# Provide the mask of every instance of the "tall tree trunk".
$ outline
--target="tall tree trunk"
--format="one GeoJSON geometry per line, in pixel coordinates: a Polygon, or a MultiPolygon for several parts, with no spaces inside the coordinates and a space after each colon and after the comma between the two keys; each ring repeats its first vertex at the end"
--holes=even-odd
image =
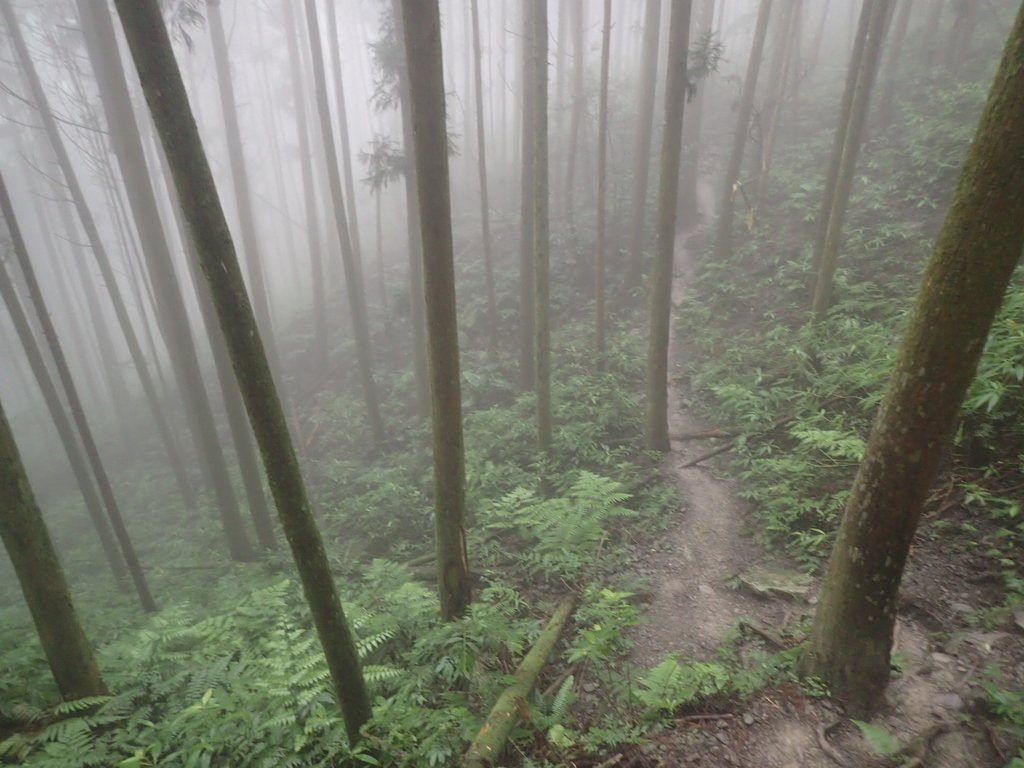
{"type": "Polygon", "coordinates": [[[894,118],[893,111],[893,105],[903,58],[903,51],[913,7],[913,0],[898,0],[898,12],[893,33],[893,38],[885,56],[885,88],[878,111],[880,125],[884,128],[892,124],[894,118]]]}
{"type": "Polygon", "coordinates": [[[974,376],[989,331],[1024,246],[1024,22],[1024,7],[1020,8],[953,199],[928,264],[898,357],[845,511],[829,564],[803,665],[805,673],[821,677],[854,714],[877,707],[890,675],[890,656],[901,577],[923,505],[948,444],[962,401],[974,376]]]}
{"type": "Polygon", "coordinates": [[[279,375],[280,365],[276,350],[268,293],[265,282],[264,266],[252,206],[251,192],[234,94],[233,81],[221,11],[221,0],[207,0],[208,18],[217,84],[229,158],[229,162],[244,254],[255,308],[273,370],[279,375]]]}
{"type": "Polygon", "coordinates": [[[535,327],[535,380],[538,444],[540,451],[550,451],[553,429],[551,392],[549,266],[550,260],[548,120],[548,21],[547,0],[529,0],[532,6],[532,63],[531,72],[534,79],[530,85],[533,104],[531,134],[533,174],[533,255],[535,327]]]}
{"type": "MultiPolygon", "coordinates": [[[[574,53],[573,70],[572,106],[570,121],[570,130],[567,151],[567,163],[565,197],[565,218],[571,225],[574,220],[577,157],[585,106],[584,79],[586,52],[584,48],[585,4],[581,2],[572,2],[570,8],[574,53]]],[[[526,117],[524,110],[524,126],[526,117]]]]}
{"type": "Polygon", "coordinates": [[[364,293],[361,281],[361,272],[357,266],[358,256],[353,250],[343,199],[337,154],[331,125],[323,55],[315,0],[305,0],[309,40],[312,54],[316,96],[321,128],[322,141],[327,160],[327,172],[337,233],[339,238],[345,273],[346,285],[356,345],[357,359],[371,436],[377,448],[384,442],[384,426],[379,412],[378,397],[373,375],[372,354],[364,293]]]}
{"type": "MultiPolygon", "coordinates": [[[[426,331],[426,312],[424,304],[422,264],[422,245],[417,198],[417,184],[414,164],[407,161],[405,169],[405,192],[409,259],[410,315],[414,380],[417,417],[425,419],[429,410],[429,391],[426,331]]],[[[403,49],[398,66],[398,85],[403,137],[403,146],[408,158],[414,144],[409,91],[409,75],[403,49]]],[[[404,48],[404,32],[399,0],[391,0],[396,26],[396,44],[404,48]]]]}
{"type": "Polygon", "coordinates": [[[442,617],[447,621],[463,616],[472,598],[464,531],[465,503],[465,480],[460,385],[460,371],[447,144],[444,85],[439,10],[436,0],[402,0],[404,41],[408,64],[410,101],[423,249],[424,282],[430,355],[433,437],[435,526],[439,596],[442,617]]]}
{"type": "Polygon", "coordinates": [[[863,133],[869,111],[870,97],[878,70],[887,23],[893,0],[874,0],[871,7],[861,59],[858,66],[842,154],[828,217],[828,224],[821,254],[815,261],[818,266],[812,309],[815,323],[826,319],[832,296],[833,282],[847,209],[863,133]]]}
{"type": "Polygon", "coordinates": [[[361,726],[371,717],[370,703],[359,663],[356,646],[345,619],[323,544],[315,523],[289,430],[267,359],[230,234],[157,0],[114,0],[153,116],[173,174],[176,189],[216,306],[236,374],[260,448],[281,521],[298,570],[342,710],[349,739],[356,743],[361,726]]]}
{"type": "MultiPolygon", "coordinates": [[[[816,222],[816,230],[812,253],[811,270],[815,283],[819,272],[830,221],[830,217],[849,127],[854,95],[862,62],[864,49],[874,0],[863,0],[855,43],[847,69],[845,84],[839,110],[839,116],[831,150],[830,159],[825,181],[822,202],[816,222]]],[[[811,285],[812,302],[815,285],[811,285]]]]}
{"type": "Polygon", "coordinates": [[[671,9],[666,87],[665,126],[662,143],[657,228],[657,246],[651,290],[651,306],[647,374],[647,412],[645,438],[646,447],[650,450],[665,452],[670,449],[668,430],[668,367],[671,314],[671,289],[675,247],[676,219],[683,120],[688,79],[687,72],[690,21],[692,0],[671,0],[671,9]]]}
{"type": "MultiPolygon", "coordinates": [[[[144,611],[155,612],[157,608],[126,527],[98,449],[73,380],[50,314],[46,306],[16,218],[4,179],[0,174],[0,207],[12,244],[15,258],[19,265],[40,326],[85,452],[91,466],[102,500],[128,570],[144,611]]],[[[0,279],[6,283],[9,279],[5,269],[0,279]]],[[[14,291],[9,284],[6,290],[9,294],[14,291]]],[[[5,2],[0,8],[10,8],[5,2]]],[[[8,300],[8,305],[13,306],[15,302],[8,300]]]]}
{"type": "Polygon", "coordinates": [[[106,559],[119,586],[127,586],[129,574],[115,538],[106,517],[102,500],[98,494],[86,460],[65,410],[31,326],[4,264],[0,261],[0,297],[7,309],[33,375],[68,459],[88,513],[99,538],[106,559]]]}
{"type": "Polygon", "coordinates": [[[638,126],[635,136],[630,206],[631,210],[629,237],[629,250],[630,258],[628,282],[633,287],[639,285],[642,273],[645,224],[645,215],[647,208],[647,195],[654,116],[658,62],[659,22],[661,15],[661,0],[646,0],[644,24],[642,60],[639,85],[638,126]]]}
{"type": "Polygon", "coordinates": [[[347,204],[347,212],[350,237],[356,258],[355,262],[359,276],[359,285],[364,285],[362,265],[363,252],[358,221],[356,198],[356,192],[353,175],[352,160],[347,109],[339,48],[336,2],[327,2],[327,31],[330,42],[329,51],[335,88],[335,97],[337,112],[336,120],[339,136],[344,178],[344,192],[347,204]]]}
{"type": "Polygon", "coordinates": [[[535,165],[533,144],[534,114],[538,107],[535,101],[533,40],[534,32],[534,0],[523,0],[521,7],[522,36],[519,48],[521,59],[519,95],[521,99],[521,124],[520,137],[521,141],[519,277],[519,321],[520,325],[519,364],[520,384],[527,392],[535,387],[536,369],[535,350],[536,318],[536,288],[534,275],[535,183],[535,165]]]}
{"type": "Polygon", "coordinates": [[[303,201],[306,223],[307,247],[310,257],[313,300],[314,341],[313,350],[315,365],[320,370],[324,370],[327,362],[327,331],[325,285],[319,223],[315,192],[315,178],[313,174],[309,132],[311,128],[307,117],[305,80],[302,73],[302,60],[298,39],[302,28],[297,24],[295,16],[297,11],[301,14],[301,6],[296,6],[293,0],[283,0],[286,39],[292,87],[303,194],[303,201]]]}
{"type": "Polygon", "coordinates": [[[611,41],[611,0],[604,0],[604,21],[602,36],[599,108],[597,175],[598,182],[595,267],[596,271],[595,286],[595,347],[598,368],[602,370],[605,351],[606,321],[605,294],[605,248],[607,181],[608,107],[610,45],[611,41]]]}
{"type": "Polygon", "coordinates": [[[488,350],[492,356],[497,354],[497,342],[498,320],[493,268],[493,259],[490,229],[490,209],[487,170],[483,101],[484,97],[483,86],[482,59],[480,35],[479,0],[470,0],[473,48],[475,92],[476,94],[478,174],[481,199],[481,215],[483,246],[483,259],[488,312],[488,350]]]}
{"type": "Polygon", "coordinates": [[[18,578],[52,674],[63,699],[73,699],[107,695],[107,690],[90,645],[76,613],[67,582],[44,520],[31,488],[6,415],[0,403],[0,505],[5,511],[0,517],[0,534],[18,578]]]}
{"type": "Polygon", "coordinates": [[[740,173],[754,105],[754,99],[773,0],[760,0],[754,36],[742,92],[733,142],[724,180],[723,191],[718,208],[718,219],[714,250],[716,260],[721,262],[730,259],[733,248],[733,224],[737,192],[740,184],[740,173]]]}
{"type": "MultiPolygon", "coordinates": [[[[700,180],[700,155],[703,112],[708,80],[706,76],[702,81],[696,80],[696,95],[692,97],[683,135],[678,212],[684,225],[696,224],[700,215],[698,195],[698,187],[700,180]]],[[[698,40],[711,39],[715,9],[715,0],[700,0],[699,9],[694,22],[697,26],[698,40]]]]}
{"type": "Polygon", "coordinates": [[[762,112],[763,119],[761,134],[762,142],[759,172],[755,186],[754,199],[758,207],[763,206],[763,198],[768,188],[768,183],[778,129],[782,113],[782,107],[787,95],[786,91],[794,50],[798,44],[799,32],[798,24],[801,0],[791,0],[784,8],[778,22],[775,51],[773,51],[768,86],[769,94],[762,112]]]}

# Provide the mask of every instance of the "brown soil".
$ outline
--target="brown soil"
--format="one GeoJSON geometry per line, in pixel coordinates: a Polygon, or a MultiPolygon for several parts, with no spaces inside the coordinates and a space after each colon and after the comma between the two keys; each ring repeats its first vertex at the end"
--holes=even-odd
{"type": "MultiPolygon", "coordinates": [[[[806,696],[794,682],[764,691],[749,701],[720,703],[703,713],[687,713],[655,739],[655,751],[624,755],[620,765],[649,766],[748,766],[752,768],[833,768],[837,765],[877,767],[896,765],[946,768],[1003,766],[1017,749],[989,716],[979,684],[986,666],[997,664],[1006,676],[1005,687],[1019,689],[1024,672],[1024,635],[1011,623],[998,631],[977,631],[968,623],[977,611],[999,603],[999,585],[990,583],[991,565],[973,563],[970,542],[959,548],[949,537],[921,535],[907,572],[894,649],[900,671],[889,687],[886,707],[871,721],[890,732],[907,750],[899,759],[884,759],[874,754],[838,702],[806,696]]],[[[778,633],[797,632],[800,619],[810,615],[813,605],[752,596],[733,587],[735,574],[770,557],[752,542],[747,507],[735,494],[729,482],[716,476],[706,463],[690,469],[682,465],[714,448],[707,441],[675,441],[662,466],[666,480],[678,486],[684,505],[664,539],[642,551],[637,570],[653,583],[645,624],[633,632],[633,661],[647,669],[672,652],[691,659],[710,659],[726,632],[744,616],[778,633]]],[[[676,385],[670,393],[672,435],[699,432],[710,427],[690,412],[685,394],[676,385]]],[[[683,238],[678,241],[674,301],[681,301],[694,266],[683,238]]],[[[670,370],[678,374],[682,363],[682,345],[673,338],[670,370]]]]}

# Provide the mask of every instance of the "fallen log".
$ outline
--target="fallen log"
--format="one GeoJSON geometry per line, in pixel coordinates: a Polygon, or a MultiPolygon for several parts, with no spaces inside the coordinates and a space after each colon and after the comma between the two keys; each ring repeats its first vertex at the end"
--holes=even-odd
{"type": "Polygon", "coordinates": [[[541,670],[548,660],[575,605],[575,598],[567,598],[560,603],[531,650],[521,662],[514,675],[514,681],[499,697],[483,725],[466,752],[462,762],[462,768],[485,768],[494,764],[526,704],[525,700],[533,688],[541,670]]]}

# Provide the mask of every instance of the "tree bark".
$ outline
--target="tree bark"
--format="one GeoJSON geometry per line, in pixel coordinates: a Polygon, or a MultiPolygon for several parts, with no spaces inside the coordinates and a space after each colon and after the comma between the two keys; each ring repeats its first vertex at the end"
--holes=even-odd
{"type": "Polygon", "coordinates": [[[320,534],[315,523],[281,402],[277,393],[230,234],[157,0],[115,0],[140,79],[175,180],[176,189],[215,303],[235,371],[264,460],[278,512],[298,570],[342,710],[349,739],[354,743],[371,714],[370,702],[359,663],[357,649],[343,613],[320,534]]]}
{"type": "Polygon", "coordinates": [[[357,359],[370,432],[376,449],[384,442],[384,428],[379,409],[378,396],[373,374],[372,353],[361,271],[358,265],[359,256],[353,250],[343,199],[337,154],[331,125],[323,55],[315,0],[306,0],[306,17],[313,62],[316,96],[321,128],[322,141],[327,161],[327,173],[336,227],[340,242],[348,297],[356,346],[357,359]]]}
{"type": "Polygon", "coordinates": [[[818,268],[812,308],[814,322],[821,322],[826,318],[832,299],[833,281],[857,160],[869,110],[870,98],[879,65],[886,28],[892,6],[892,0],[874,0],[872,5],[850,106],[849,123],[845,133],[842,154],[829,213],[826,233],[820,257],[816,261],[818,268]]]}
{"type": "MultiPolygon", "coordinates": [[[[584,79],[586,52],[584,48],[585,4],[581,2],[573,2],[570,6],[570,15],[572,27],[574,60],[573,67],[572,107],[570,121],[570,131],[568,145],[565,198],[565,217],[568,223],[573,224],[575,213],[575,199],[577,156],[585,106],[584,79]]],[[[524,125],[529,125],[526,121],[527,115],[524,108],[524,125]]]]}
{"type": "Polygon", "coordinates": [[[436,0],[402,0],[404,41],[408,64],[410,101],[423,252],[423,271],[429,347],[433,435],[435,529],[438,585],[442,617],[449,621],[463,616],[471,600],[471,585],[464,531],[465,505],[465,477],[460,383],[460,371],[446,122],[440,13],[436,0]]]}
{"type": "Polygon", "coordinates": [[[87,638],[75,611],[68,585],[45,523],[32,491],[4,410],[0,403],[0,505],[5,511],[0,517],[0,535],[13,565],[30,611],[47,661],[62,697],[68,699],[103,696],[108,693],[87,638]]]}
{"type": "Polygon", "coordinates": [[[735,208],[736,185],[739,183],[744,151],[748,135],[754,100],[772,4],[772,0],[761,0],[759,7],[751,53],[746,72],[732,148],[725,176],[723,192],[718,210],[718,219],[714,250],[716,260],[720,262],[726,261],[731,257],[733,249],[733,223],[735,208]]]}
{"type": "Polygon", "coordinates": [[[950,438],[962,401],[974,376],[989,331],[1024,246],[1024,62],[1024,10],[1020,8],[955,193],[925,273],[882,406],[878,414],[844,515],[826,574],[808,648],[803,661],[803,672],[822,678],[854,715],[877,707],[890,675],[890,658],[900,580],[924,502],[950,438]]]}
{"type": "MultiPolygon", "coordinates": [[[[535,103],[533,42],[534,34],[534,0],[525,0],[521,3],[522,17],[522,36],[519,48],[521,59],[520,79],[521,111],[521,128],[520,133],[521,147],[520,208],[519,319],[520,323],[519,368],[521,386],[525,392],[535,387],[536,371],[535,349],[536,323],[536,287],[534,273],[534,249],[535,209],[533,196],[535,192],[535,166],[533,142],[534,114],[539,106],[535,103]]],[[[567,186],[572,184],[571,176],[567,176],[567,186]]]]}
{"type": "Polygon", "coordinates": [[[630,206],[631,210],[629,237],[629,250],[630,258],[628,282],[631,287],[640,285],[643,266],[645,219],[653,128],[658,64],[659,22],[661,15],[661,0],[647,0],[645,8],[642,61],[640,75],[638,109],[638,125],[635,137],[630,206]]]}
{"type": "Polygon", "coordinates": [[[676,221],[683,120],[688,79],[687,73],[691,0],[671,0],[671,10],[666,88],[665,125],[661,155],[661,170],[658,204],[656,257],[652,282],[647,377],[647,405],[645,443],[649,450],[665,452],[670,449],[668,429],[668,366],[671,313],[671,288],[675,246],[676,221]]]}

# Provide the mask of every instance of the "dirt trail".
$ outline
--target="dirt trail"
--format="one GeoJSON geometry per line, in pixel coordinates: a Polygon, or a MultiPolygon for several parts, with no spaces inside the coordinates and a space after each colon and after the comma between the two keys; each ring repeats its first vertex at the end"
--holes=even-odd
{"type": "MultiPolygon", "coordinates": [[[[665,480],[677,484],[683,500],[682,509],[664,538],[641,556],[637,571],[651,579],[652,591],[644,624],[634,631],[632,661],[647,669],[672,652],[699,661],[712,658],[726,631],[743,616],[769,628],[796,630],[794,618],[811,613],[812,606],[779,599],[765,599],[735,588],[734,576],[751,566],[772,559],[752,541],[744,502],[737,497],[731,485],[706,466],[686,468],[682,465],[713,448],[705,441],[674,441],[662,465],[665,480]]],[[[753,768],[835,768],[836,764],[866,768],[893,764],[874,754],[849,720],[842,720],[826,739],[821,729],[840,720],[832,702],[807,699],[794,684],[756,696],[730,718],[705,723],[683,722],[662,741],[663,753],[651,765],[749,766],[753,768]]],[[[940,768],[1002,765],[981,730],[957,726],[958,713],[970,706],[980,665],[976,660],[952,657],[930,641],[925,630],[912,620],[899,618],[894,649],[903,673],[889,685],[888,707],[873,720],[907,745],[941,727],[947,730],[930,741],[924,765],[940,768]]],[[[675,382],[685,362],[673,329],[670,351],[670,435],[704,431],[710,427],[689,411],[686,397],[675,382]]],[[[684,234],[677,239],[673,294],[674,305],[683,299],[696,267],[684,234]]]]}

